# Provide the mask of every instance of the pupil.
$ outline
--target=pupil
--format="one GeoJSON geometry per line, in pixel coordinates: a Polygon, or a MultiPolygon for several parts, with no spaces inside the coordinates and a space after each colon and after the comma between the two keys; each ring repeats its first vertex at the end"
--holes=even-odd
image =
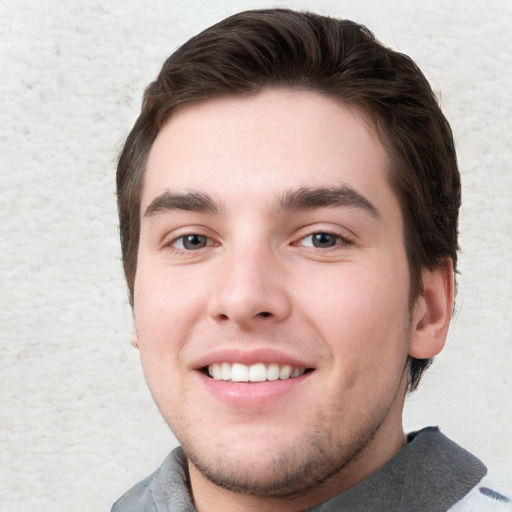
{"type": "Polygon", "coordinates": [[[333,236],[327,233],[318,233],[313,236],[313,243],[315,247],[329,247],[334,246],[336,242],[336,238],[333,236]]]}
{"type": "Polygon", "coordinates": [[[204,236],[195,234],[193,235],[189,235],[184,238],[183,243],[185,248],[188,249],[196,249],[204,247],[206,243],[205,238],[204,236]]]}

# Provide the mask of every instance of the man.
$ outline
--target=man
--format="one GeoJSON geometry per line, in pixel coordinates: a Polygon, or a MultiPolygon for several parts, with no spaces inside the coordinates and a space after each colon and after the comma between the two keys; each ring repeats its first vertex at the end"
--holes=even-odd
{"type": "Polygon", "coordinates": [[[487,486],[485,465],[431,427],[406,436],[401,425],[405,392],[414,390],[432,358],[443,349],[453,309],[460,183],[451,131],[424,76],[409,58],[380,45],[366,28],[351,22],[284,10],[249,11],[228,18],[190,40],[167,60],[158,78],[146,91],[141,113],[126,142],[118,166],[118,199],[124,267],[134,314],[135,337],[148,384],[160,411],[180,443],[157,471],[122,497],[112,511],[173,511],[422,510],[509,510],[510,499],[487,486]]]}

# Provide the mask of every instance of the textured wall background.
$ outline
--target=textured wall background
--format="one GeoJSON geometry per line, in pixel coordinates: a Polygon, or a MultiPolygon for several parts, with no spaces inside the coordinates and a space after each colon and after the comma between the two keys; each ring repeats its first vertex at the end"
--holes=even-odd
{"type": "Polygon", "coordinates": [[[512,375],[512,166],[511,162],[512,6],[511,0],[349,1],[172,1],[1,0],[0,5],[0,207],[1,333],[0,386],[0,509],[37,512],[108,510],[113,500],[156,467],[175,442],[153,404],[142,377],[136,352],[130,345],[130,317],[120,265],[114,191],[114,163],[121,144],[137,114],[143,90],[171,51],[199,30],[233,12],[256,7],[287,6],[355,19],[368,25],[382,41],[412,56],[429,76],[455,131],[464,186],[458,309],[446,348],[418,391],[408,402],[405,420],[407,430],[434,423],[501,473],[511,470],[512,375]]]}

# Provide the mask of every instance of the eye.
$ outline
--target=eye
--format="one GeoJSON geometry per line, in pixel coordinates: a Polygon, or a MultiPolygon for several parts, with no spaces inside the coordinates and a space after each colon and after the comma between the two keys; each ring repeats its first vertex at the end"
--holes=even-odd
{"type": "Polygon", "coordinates": [[[176,239],[171,243],[172,247],[179,250],[188,251],[192,251],[201,249],[209,245],[212,245],[212,242],[207,236],[198,234],[190,234],[183,236],[176,239]]]}
{"type": "Polygon", "coordinates": [[[299,244],[303,246],[323,249],[327,249],[335,246],[342,243],[350,243],[342,237],[331,233],[323,232],[318,232],[312,234],[305,237],[300,240],[299,244]]]}

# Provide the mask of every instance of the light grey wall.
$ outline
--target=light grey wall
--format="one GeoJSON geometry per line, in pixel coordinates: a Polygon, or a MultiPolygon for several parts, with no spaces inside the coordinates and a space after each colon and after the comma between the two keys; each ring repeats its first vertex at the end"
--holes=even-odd
{"type": "Polygon", "coordinates": [[[190,36],[228,14],[248,8],[286,6],[351,18],[368,25],[382,41],[414,57],[430,79],[455,132],[464,187],[458,308],[445,352],[440,356],[418,392],[409,399],[404,421],[408,430],[439,423],[444,431],[500,472],[511,470],[512,372],[512,157],[511,153],[512,85],[512,4],[511,0],[347,1],[168,1],[4,0],[0,2],[0,265],[1,277],[0,308],[0,510],[75,511],[108,510],[112,501],[131,485],[152,471],[175,443],[146,390],[135,350],[130,345],[130,317],[120,265],[114,191],[115,158],[138,112],[142,90],[157,73],[165,57],[190,36]]]}

